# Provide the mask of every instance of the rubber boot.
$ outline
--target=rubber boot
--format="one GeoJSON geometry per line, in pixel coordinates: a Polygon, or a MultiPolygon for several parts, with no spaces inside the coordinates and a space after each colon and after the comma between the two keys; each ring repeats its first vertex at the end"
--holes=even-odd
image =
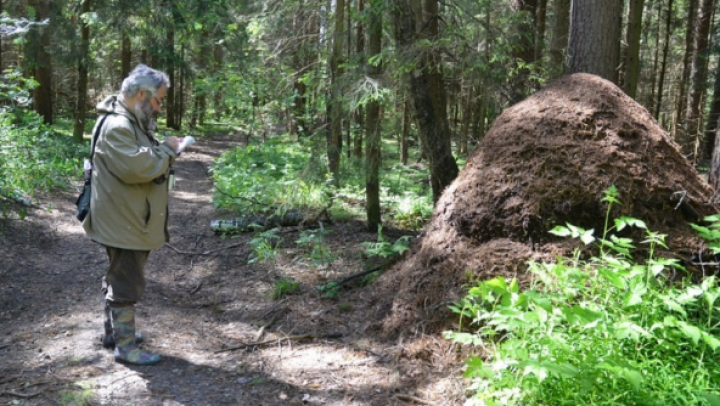
{"type": "MultiPolygon", "coordinates": [[[[101,336],[101,340],[103,347],[108,349],[115,348],[115,341],[113,337],[113,332],[112,327],[110,307],[107,300],[103,298],[103,304],[105,316],[104,327],[104,332],[101,336]]],[[[143,342],[143,335],[139,332],[135,332],[136,343],[139,344],[143,342]]]]}
{"type": "Polygon", "coordinates": [[[110,307],[113,332],[113,337],[116,345],[114,351],[114,358],[117,362],[136,365],[150,365],[155,364],[160,361],[160,356],[143,351],[138,346],[135,339],[135,309],[133,305],[124,307],[110,307]]]}

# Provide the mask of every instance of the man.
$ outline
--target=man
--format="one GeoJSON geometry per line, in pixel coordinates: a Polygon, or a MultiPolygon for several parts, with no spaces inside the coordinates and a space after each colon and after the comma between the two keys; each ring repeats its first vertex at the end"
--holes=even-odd
{"type": "Polygon", "coordinates": [[[119,362],[140,365],[156,364],[160,359],[159,355],[144,351],[137,346],[142,337],[135,332],[135,303],[141,299],[145,289],[144,267],[150,251],[162,247],[169,239],[168,228],[168,180],[170,168],[177,155],[176,151],[181,140],[176,137],[169,137],[162,143],[155,139],[152,132],[154,126],[153,115],[159,112],[170,82],[166,74],[141,64],[137,66],[123,82],[120,94],[109,97],[97,105],[99,117],[92,134],[97,134],[92,162],[92,190],[90,211],[83,223],[87,236],[105,247],[109,260],[109,265],[102,282],[106,318],[103,345],[114,349],[114,359],[119,362]]]}

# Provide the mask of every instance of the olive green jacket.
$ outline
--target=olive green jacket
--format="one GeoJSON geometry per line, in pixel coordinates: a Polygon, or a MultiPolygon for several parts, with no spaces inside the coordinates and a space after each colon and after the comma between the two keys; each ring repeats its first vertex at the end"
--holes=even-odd
{"type": "Polygon", "coordinates": [[[124,103],[115,96],[110,96],[96,106],[100,116],[95,126],[99,125],[103,116],[108,114],[98,135],[93,159],[91,204],[90,212],[82,223],[88,237],[99,244],[123,249],[149,251],[162,247],[170,239],[167,227],[168,217],[168,190],[167,179],[170,166],[175,160],[176,154],[169,145],[161,144],[151,136],[124,103]]]}

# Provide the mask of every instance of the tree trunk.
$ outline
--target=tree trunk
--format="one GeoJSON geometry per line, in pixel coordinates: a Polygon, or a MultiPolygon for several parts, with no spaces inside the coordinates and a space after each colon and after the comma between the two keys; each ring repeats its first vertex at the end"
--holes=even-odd
{"type": "MultiPolygon", "coordinates": [[[[77,106],[76,104],[73,136],[76,142],[81,143],[83,140],[85,125],[86,107],[88,80],[88,56],[90,37],[89,26],[84,18],[80,18],[81,32],[81,37],[80,52],[78,66],[77,106]]],[[[92,0],[84,0],[81,13],[86,18],[90,12],[92,5],[92,0]]]]}
{"type": "MultiPolygon", "coordinates": [[[[652,55],[652,64],[650,74],[650,93],[649,97],[646,97],[644,104],[649,112],[654,111],[654,105],[656,98],[655,94],[658,74],[659,60],[660,55],[661,27],[662,1],[658,0],[656,1],[657,7],[657,18],[654,19],[655,24],[651,31],[650,27],[653,20],[652,3],[648,4],[649,11],[646,15],[646,19],[644,24],[647,28],[644,36],[643,43],[648,44],[649,40],[648,38],[652,30],[655,34],[655,46],[651,47],[652,55]]],[[[643,60],[642,53],[640,53],[640,60],[643,60]]]]}
{"type": "MultiPolygon", "coordinates": [[[[367,225],[369,232],[377,232],[381,221],[379,177],[381,162],[380,101],[372,100],[367,104],[366,131],[367,136],[366,145],[366,203],[367,225]]],[[[368,43],[368,55],[372,56],[379,55],[381,51],[382,25],[382,11],[381,0],[375,0],[369,9],[368,32],[369,36],[368,43]]],[[[382,67],[376,64],[372,65],[366,63],[366,68],[368,75],[371,79],[379,81],[382,67]]]]}
{"type": "Polygon", "coordinates": [[[716,64],[714,88],[710,112],[708,116],[707,125],[705,133],[706,143],[705,141],[704,156],[705,158],[712,157],[716,148],[716,133],[718,126],[718,121],[720,118],[720,60],[716,64]]]}
{"type": "Polygon", "coordinates": [[[535,39],[534,60],[539,64],[540,64],[545,46],[546,19],[547,9],[547,0],[537,0],[536,19],[536,34],[535,39]]]}
{"type": "Polygon", "coordinates": [[[555,24],[553,25],[551,46],[550,47],[550,56],[551,66],[556,72],[555,76],[560,76],[565,73],[567,65],[566,55],[567,55],[570,21],[570,4],[571,0],[554,0],[554,4],[555,24]]]}
{"type": "MultiPolygon", "coordinates": [[[[458,173],[458,168],[451,151],[449,126],[447,118],[446,105],[442,85],[442,78],[439,68],[437,51],[432,48],[418,56],[419,62],[418,66],[414,72],[406,74],[408,89],[413,105],[413,113],[418,124],[422,147],[428,157],[430,169],[430,175],[434,201],[438,200],[445,188],[454,180],[458,173]]],[[[415,20],[409,0],[394,0],[392,11],[393,25],[393,34],[397,44],[397,51],[399,56],[407,55],[415,46],[416,38],[415,20]]],[[[425,12],[429,19],[426,20],[426,31],[433,41],[438,29],[437,6],[436,0],[425,0],[425,12]]]]}
{"type": "MultiPolygon", "coordinates": [[[[49,25],[31,28],[26,47],[28,52],[27,57],[25,62],[28,64],[34,79],[38,84],[34,90],[33,98],[34,104],[34,110],[43,118],[44,124],[53,124],[52,86],[52,76],[51,55],[46,51],[50,44],[51,32],[56,24],[51,18],[49,25]]],[[[49,0],[33,0],[29,4],[34,7],[38,21],[40,21],[50,18],[50,7],[49,0]]]]}
{"type": "Polygon", "coordinates": [[[569,57],[569,73],[585,72],[597,75],[614,83],[618,83],[618,74],[621,26],[622,0],[574,0],[571,12],[571,24],[568,53],[569,57]]]}
{"type": "MultiPolygon", "coordinates": [[[[3,54],[4,50],[2,42],[2,36],[0,36],[0,73],[3,72],[3,54]]],[[[3,11],[3,0],[0,0],[0,15],[2,15],[3,11]]]]}
{"type": "MultiPolygon", "coordinates": [[[[355,157],[362,158],[363,154],[363,141],[365,129],[364,119],[365,117],[365,109],[359,105],[354,114],[354,117],[358,128],[358,132],[354,139],[354,144],[353,148],[355,157]]],[[[356,30],[356,53],[361,59],[361,63],[365,63],[365,59],[364,55],[365,49],[365,32],[362,18],[358,20],[356,30]]],[[[365,7],[364,6],[365,0],[358,0],[358,10],[357,8],[358,15],[363,15],[365,7]]]]}
{"type": "Polygon", "coordinates": [[[688,154],[691,162],[696,162],[699,143],[699,134],[701,115],[701,101],[704,97],[705,89],[707,82],[707,66],[708,50],[710,26],[712,11],[714,7],[715,0],[701,0],[697,18],[698,23],[694,31],[693,50],[691,62],[690,88],[688,102],[686,109],[684,138],[679,141],[681,147],[688,154]]]}
{"type": "Polygon", "coordinates": [[[685,32],[685,51],[682,66],[682,74],[678,86],[676,105],[675,118],[673,125],[673,137],[679,142],[686,139],[684,121],[685,118],[683,113],[686,106],[686,85],[689,81],[691,69],[690,68],[694,47],[694,26],[697,16],[697,0],[688,0],[688,5],[685,32]]]}
{"type": "Polygon", "coordinates": [[[459,144],[460,144],[459,151],[461,155],[468,155],[468,141],[469,131],[473,114],[473,102],[475,83],[475,75],[471,73],[467,86],[467,94],[465,99],[465,103],[463,108],[461,130],[459,144]]]}
{"type": "Polygon", "coordinates": [[[625,63],[625,72],[623,86],[625,93],[632,98],[636,98],[640,67],[640,39],[642,31],[642,17],[644,5],[644,0],[630,0],[630,3],[626,36],[627,48],[625,63]]]}
{"type": "Polygon", "coordinates": [[[716,131],[714,142],[715,142],[712,154],[710,169],[708,176],[708,181],[710,185],[714,188],[716,197],[720,189],[720,137],[718,137],[716,131]]]}
{"type": "Polygon", "coordinates": [[[402,102],[403,108],[402,122],[400,144],[400,161],[403,165],[407,165],[408,159],[408,139],[410,123],[410,107],[407,92],[403,92],[402,102]]]}
{"type": "Polygon", "coordinates": [[[171,88],[167,89],[165,106],[166,122],[167,126],[174,129],[178,129],[176,118],[175,91],[176,87],[175,78],[175,52],[174,48],[175,38],[175,30],[173,21],[170,21],[167,28],[165,49],[166,59],[165,64],[167,73],[171,84],[171,88]]]}
{"type": "Polygon", "coordinates": [[[125,78],[128,77],[131,70],[131,61],[132,53],[131,42],[130,38],[123,29],[122,36],[122,40],[121,63],[121,78],[125,78]]]}
{"type": "Polygon", "coordinates": [[[657,100],[655,107],[655,119],[659,121],[660,119],[660,113],[662,105],[662,101],[665,77],[667,69],[668,55],[670,44],[670,35],[672,31],[673,4],[673,0],[668,0],[667,12],[665,21],[666,29],[664,38],[662,62],[660,67],[659,74],[657,100]]]}
{"type": "Polygon", "coordinates": [[[532,92],[537,83],[531,83],[530,74],[530,70],[527,66],[535,63],[535,25],[537,2],[539,0],[511,0],[511,6],[518,15],[517,17],[519,22],[515,28],[516,34],[512,40],[513,46],[512,57],[522,63],[525,67],[517,65],[513,63],[513,70],[517,72],[510,79],[511,84],[510,95],[512,104],[517,103],[526,97],[528,93],[532,92]]]}
{"type": "Polygon", "coordinates": [[[343,62],[344,36],[344,24],[345,4],[345,0],[335,0],[335,9],[332,53],[330,63],[330,71],[332,80],[331,85],[330,116],[330,130],[327,134],[327,145],[328,169],[333,175],[335,184],[339,186],[340,164],[340,160],[342,148],[342,91],[340,79],[343,73],[341,66],[343,62]]]}
{"type": "MultiPolygon", "coordinates": [[[[223,65],[224,57],[224,50],[222,45],[217,41],[213,47],[213,59],[212,72],[216,73],[220,70],[223,65]]],[[[217,89],[214,94],[215,114],[215,118],[218,119],[221,117],[224,110],[224,103],[223,105],[224,96],[223,92],[217,89]]]]}

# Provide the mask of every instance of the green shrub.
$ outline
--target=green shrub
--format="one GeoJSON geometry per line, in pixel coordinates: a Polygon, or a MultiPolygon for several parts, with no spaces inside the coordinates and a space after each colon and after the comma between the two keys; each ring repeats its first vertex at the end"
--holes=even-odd
{"type": "MultiPolygon", "coordinates": [[[[465,376],[472,380],[471,390],[475,394],[466,405],[720,405],[720,372],[716,367],[720,357],[717,350],[720,345],[720,318],[714,304],[720,295],[715,276],[696,284],[686,280],[676,284],[666,276],[672,269],[683,270],[677,260],[655,257],[655,247],[664,246],[664,236],[647,230],[643,222],[628,217],[615,220],[614,226],[605,228],[603,237],[596,241],[591,231],[569,225],[556,228],[552,233],[581,239],[585,244],[596,243],[599,248],[599,256],[583,260],[577,251],[572,258],[561,258],[555,263],[530,263],[531,283],[529,289],[521,291],[517,281],[499,277],[478,283],[464,299],[450,307],[478,329],[473,332],[445,332],[446,337],[457,342],[481,347],[490,355],[485,359],[474,357],[467,361],[465,376]],[[648,246],[648,257],[637,262],[632,257],[633,242],[610,233],[626,227],[635,227],[645,231],[646,237],[642,243],[648,246]]],[[[606,192],[609,213],[612,205],[618,203],[616,190],[606,192]]]]}

